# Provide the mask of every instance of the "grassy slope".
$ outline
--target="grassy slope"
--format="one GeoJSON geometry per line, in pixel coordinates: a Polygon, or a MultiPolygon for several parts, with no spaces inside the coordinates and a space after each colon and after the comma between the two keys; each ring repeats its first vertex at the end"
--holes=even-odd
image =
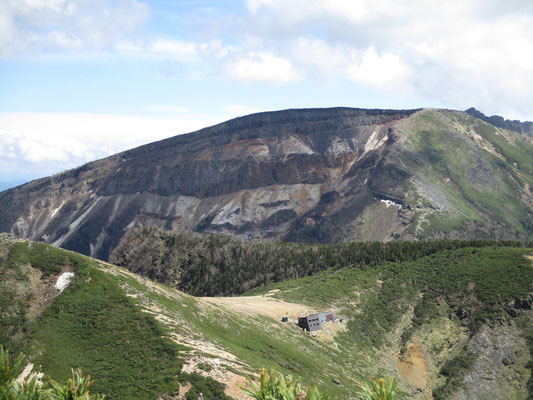
{"type": "Polygon", "coordinates": [[[168,289],[168,291],[154,291],[140,285],[137,277],[124,275],[121,279],[138,301],[140,306],[150,308],[157,307],[163,316],[163,320],[169,332],[175,333],[182,337],[186,337],[214,344],[234,355],[244,363],[241,367],[242,372],[255,373],[262,367],[278,365],[282,372],[301,376],[307,385],[318,384],[326,389],[330,393],[344,398],[356,390],[356,380],[365,379],[365,374],[373,363],[369,359],[368,355],[355,348],[350,340],[334,342],[321,342],[305,334],[293,324],[284,324],[263,316],[252,317],[220,307],[208,306],[196,298],[168,289]],[[338,379],[343,386],[334,383],[332,379],[338,379]]]}
{"type": "MultiPolygon", "coordinates": [[[[301,375],[307,384],[322,384],[329,392],[342,398],[355,391],[356,379],[364,379],[363,373],[369,369],[368,356],[351,347],[349,342],[319,342],[290,325],[279,326],[277,321],[264,317],[251,317],[222,308],[203,304],[195,298],[157,284],[145,285],[146,281],[132,274],[112,274],[96,260],[37,243],[20,242],[12,245],[3,268],[14,269],[30,264],[52,277],[67,266],[77,271],[75,280],[36,321],[23,323],[23,342],[15,341],[31,358],[32,362],[53,378],[62,380],[68,376],[71,367],[80,367],[95,378],[94,391],[108,394],[109,398],[132,399],[156,398],[159,393],[174,393],[178,380],[185,381],[199,380],[198,387],[205,387],[207,379],[179,373],[183,358],[200,354],[207,356],[205,352],[180,346],[164,338],[176,335],[209,343],[236,356],[238,369],[226,359],[227,369],[241,374],[257,372],[261,367],[279,365],[282,372],[301,375]],[[158,323],[150,314],[155,309],[164,323],[158,323]],[[332,379],[338,379],[342,385],[335,384],[332,379]]],[[[214,398],[222,398],[219,392],[214,398]]]]}
{"type": "MultiPolygon", "coordinates": [[[[434,185],[443,193],[450,205],[456,211],[432,212],[421,226],[424,230],[418,236],[423,237],[431,237],[434,231],[445,232],[460,231],[466,222],[474,226],[485,224],[507,229],[509,233],[528,236],[531,231],[533,220],[531,212],[522,201],[520,195],[526,183],[530,184],[533,168],[533,162],[530,155],[533,151],[533,144],[526,138],[518,134],[498,129],[488,124],[459,112],[436,110],[424,110],[410,118],[408,146],[416,152],[403,154],[402,160],[413,174],[434,185]],[[473,138],[474,133],[492,145],[496,155],[482,148],[473,138]]],[[[491,232],[481,229],[476,237],[491,237],[491,232]]]]}
{"type": "MultiPolygon", "coordinates": [[[[70,374],[70,368],[80,367],[95,378],[94,391],[106,394],[110,399],[155,399],[162,393],[175,393],[182,361],[179,355],[183,348],[165,337],[162,328],[151,315],[141,312],[119,286],[115,278],[98,270],[98,262],[85,256],[51,247],[41,243],[19,242],[11,245],[1,266],[3,275],[14,270],[19,272],[17,279],[24,281],[28,278],[21,272],[30,266],[41,271],[44,277],[56,275],[65,268],[75,271],[75,281],[34,321],[24,320],[15,340],[4,340],[9,347],[22,350],[30,356],[31,361],[54,379],[65,380],[70,374]]],[[[213,398],[221,398],[220,389],[215,388],[213,398]]],[[[30,295],[25,300],[31,301],[30,295]]],[[[198,384],[204,384],[205,379],[198,384]]]]}

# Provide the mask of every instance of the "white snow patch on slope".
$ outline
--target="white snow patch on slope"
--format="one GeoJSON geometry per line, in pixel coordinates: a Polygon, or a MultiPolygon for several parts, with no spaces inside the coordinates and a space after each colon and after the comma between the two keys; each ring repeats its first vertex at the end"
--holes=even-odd
{"type": "Polygon", "coordinates": [[[394,201],[381,199],[380,201],[385,204],[388,209],[390,206],[397,206],[399,210],[400,209],[402,208],[401,204],[395,203],[394,201]]]}
{"type": "Polygon", "coordinates": [[[55,287],[60,293],[69,285],[71,281],[74,276],[74,273],[70,272],[63,272],[58,278],[56,282],[55,287]]]}

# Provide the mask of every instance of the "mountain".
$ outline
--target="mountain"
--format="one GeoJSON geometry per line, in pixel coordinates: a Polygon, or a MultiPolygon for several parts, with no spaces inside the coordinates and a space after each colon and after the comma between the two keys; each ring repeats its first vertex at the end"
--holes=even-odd
{"type": "MultiPolygon", "coordinates": [[[[223,400],[227,395],[235,399],[244,398],[239,386],[263,367],[277,366],[281,373],[300,376],[306,386],[318,385],[322,391],[341,399],[354,398],[359,383],[375,376],[394,377],[398,383],[399,398],[428,399],[525,399],[533,393],[531,374],[533,346],[532,284],[531,249],[484,243],[467,243],[438,251],[432,242],[421,242],[415,246],[423,251],[403,262],[386,262],[386,248],[369,246],[365,252],[377,262],[352,268],[336,255],[338,267],[301,279],[289,280],[254,290],[241,297],[195,297],[137,275],[117,266],[41,243],[0,235],[0,343],[15,353],[24,351],[34,373],[44,373],[56,380],[65,380],[70,374],[70,368],[81,368],[94,379],[92,393],[102,393],[112,399],[154,399],[223,400]],[[294,324],[298,317],[321,311],[332,311],[337,320],[324,324],[324,329],[307,334],[294,324]]],[[[407,242],[398,254],[411,252],[407,242]]],[[[213,249],[215,253],[224,252],[224,245],[213,249]]]]}
{"type": "Polygon", "coordinates": [[[533,235],[533,198],[529,188],[533,183],[533,140],[518,133],[499,128],[459,111],[435,109],[405,110],[373,110],[333,108],[292,110],[254,114],[239,118],[190,134],[178,136],[136,148],[48,178],[40,179],[0,193],[0,230],[107,260],[126,230],[138,226],[155,226],[169,229],[234,235],[242,238],[326,243],[343,241],[445,238],[460,239],[531,239],[533,235]]]}

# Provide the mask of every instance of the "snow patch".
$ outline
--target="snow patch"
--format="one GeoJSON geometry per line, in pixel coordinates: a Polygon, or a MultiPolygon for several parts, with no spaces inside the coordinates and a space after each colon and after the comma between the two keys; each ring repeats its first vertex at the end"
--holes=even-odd
{"type": "Polygon", "coordinates": [[[399,208],[397,209],[402,209],[402,205],[394,202],[395,201],[389,200],[387,200],[381,199],[380,202],[385,203],[386,207],[389,208],[391,206],[396,206],[399,208]]]}
{"type": "Polygon", "coordinates": [[[58,278],[56,282],[55,287],[60,293],[67,287],[68,287],[71,282],[72,278],[74,277],[74,273],[70,272],[63,272],[58,278]]]}

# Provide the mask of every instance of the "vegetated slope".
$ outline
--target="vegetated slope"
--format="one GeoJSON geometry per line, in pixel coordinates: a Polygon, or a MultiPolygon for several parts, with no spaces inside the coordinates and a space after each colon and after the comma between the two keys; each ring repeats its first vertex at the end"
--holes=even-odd
{"type": "Polygon", "coordinates": [[[213,296],[241,294],[253,288],[275,282],[308,276],[327,269],[339,269],[347,266],[362,269],[378,266],[386,262],[396,262],[411,261],[447,249],[456,249],[466,247],[506,246],[533,247],[533,243],[511,242],[443,240],[420,242],[354,242],[329,244],[281,243],[268,243],[243,240],[229,236],[167,231],[157,228],[145,227],[131,229],[125,234],[112,254],[110,259],[112,263],[126,268],[133,272],[179,289],[196,296],[213,296]]]}
{"type": "Polygon", "coordinates": [[[363,348],[379,350],[386,348],[393,354],[397,351],[397,371],[388,364],[389,373],[400,374],[409,384],[406,389],[412,397],[421,392],[436,399],[529,399],[533,394],[532,362],[533,356],[533,269],[530,256],[527,260],[523,255],[531,253],[531,249],[500,247],[467,248],[446,250],[412,261],[400,263],[389,263],[365,270],[346,268],[337,271],[329,270],[313,276],[279,283],[249,292],[251,296],[275,290],[274,297],[288,301],[321,306],[337,304],[348,317],[349,336],[363,348]],[[417,370],[411,351],[416,348],[424,368],[417,370]],[[429,378],[430,386],[419,379],[424,372],[429,378]]]}
{"type": "MultiPolygon", "coordinates": [[[[198,399],[201,392],[204,399],[223,399],[222,386],[234,398],[244,397],[240,385],[245,383],[245,376],[257,373],[261,367],[278,365],[283,372],[302,375],[307,385],[319,384],[332,394],[345,398],[356,391],[357,379],[364,379],[367,370],[377,371],[366,355],[351,348],[351,342],[318,341],[292,324],[281,324],[280,318],[272,319],[268,306],[251,313],[244,313],[216,303],[213,299],[196,298],[149,281],[123,269],[40,243],[9,239],[2,244],[0,268],[3,279],[2,323],[9,334],[2,338],[2,343],[16,352],[21,350],[28,355],[36,372],[42,371],[56,379],[65,379],[72,367],[80,367],[95,379],[93,391],[107,394],[111,398],[129,399],[172,398],[186,394],[188,399],[198,399]],[[26,319],[21,311],[30,309],[44,298],[34,288],[36,284],[52,286],[47,289],[56,297],[31,319],[26,319]],[[74,281],[62,294],[57,293],[53,285],[61,271],[75,271],[74,281]],[[24,285],[26,292],[19,290],[24,285]]],[[[290,305],[282,312],[313,312],[310,308],[290,305]]],[[[292,314],[291,320],[300,315],[292,314]]],[[[278,308],[282,303],[274,301],[278,308]]]]}
{"type": "Polygon", "coordinates": [[[95,379],[93,391],[105,394],[111,399],[157,399],[161,394],[178,392],[178,382],[192,382],[195,390],[202,391],[209,399],[220,399],[224,397],[221,385],[211,380],[180,372],[184,360],[180,353],[186,349],[167,338],[164,330],[151,315],[144,313],[127,295],[116,279],[102,271],[100,263],[87,257],[40,243],[16,240],[2,235],[0,242],[0,343],[15,353],[20,351],[27,354],[35,372],[43,372],[57,380],[64,380],[71,375],[71,368],[81,368],[95,379]],[[74,272],[73,282],[61,293],[54,285],[63,272],[74,272]]]}
{"type": "Polygon", "coordinates": [[[21,349],[30,354],[35,368],[62,380],[70,367],[81,367],[95,378],[95,391],[106,392],[113,398],[156,398],[161,393],[175,394],[189,390],[189,398],[196,399],[201,391],[205,398],[221,398],[220,389],[208,376],[226,384],[225,390],[234,397],[243,396],[238,385],[244,381],[244,375],[256,373],[260,367],[278,365],[282,372],[301,376],[306,384],[319,384],[325,391],[344,399],[356,393],[357,382],[372,376],[394,376],[399,382],[400,391],[407,397],[422,399],[431,390],[442,398],[483,399],[490,388],[493,399],[527,398],[528,362],[533,341],[530,310],[533,275],[530,261],[522,257],[533,250],[508,247],[469,247],[442,251],[411,261],[325,271],[302,279],[283,282],[241,298],[197,298],[153,282],[120,268],[39,243],[9,241],[2,245],[1,283],[12,289],[2,302],[2,323],[9,328],[9,338],[2,339],[11,348],[21,349]],[[17,322],[4,318],[9,315],[17,317],[14,300],[21,310],[30,310],[33,304],[41,304],[34,285],[53,281],[64,270],[75,271],[74,282],[30,320],[17,322]],[[419,387],[405,372],[396,354],[412,339],[419,344],[429,388],[419,387]],[[315,337],[304,333],[291,322],[302,314],[329,309],[346,321],[330,323],[315,337]],[[283,315],[289,317],[289,323],[280,322],[283,315]]]}
{"type": "Polygon", "coordinates": [[[170,229],[229,234],[245,238],[323,243],[356,240],[382,240],[423,238],[530,239],[533,231],[531,183],[533,178],[533,145],[529,137],[502,129],[458,111],[426,109],[422,110],[370,110],[335,108],[280,111],[250,115],[190,134],[178,136],[121,153],[48,178],[43,179],[0,193],[0,230],[107,259],[126,229],[136,226],[156,226],[170,229]]]}

